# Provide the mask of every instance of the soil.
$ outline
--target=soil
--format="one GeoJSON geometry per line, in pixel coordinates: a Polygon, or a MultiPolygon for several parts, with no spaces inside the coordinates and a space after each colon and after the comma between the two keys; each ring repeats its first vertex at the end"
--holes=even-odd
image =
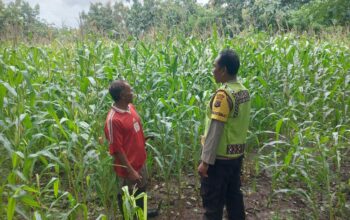
{"type": "MultiPolygon", "coordinates": [[[[245,164],[244,174],[242,176],[242,189],[244,196],[246,215],[246,219],[254,220],[273,219],[278,217],[278,219],[306,219],[300,211],[302,208],[306,212],[305,204],[300,200],[291,197],[285,198],[280,195],[272,196],[271,181],[267,174],[262,173],[257,176],[252,176],[251,173],[250,165],[245,164]]],[[[151,182],[151,186],[148,191],[149,201],[149,208],[156,208],[161,201],[160,215],[150,219],[161,220],[170,220],[174,219],[191,220],[201,219],[203,212],[199,190],[200,185],[198,176],[192,174],[188,174],[182,178],[184,180],[179,183],[175,182],[168,184],[174,186],[167,189],[165,184],[160,184],[156,181],[151,182]],[[175,190],[180,185],[181,192],[175,190]]]]}

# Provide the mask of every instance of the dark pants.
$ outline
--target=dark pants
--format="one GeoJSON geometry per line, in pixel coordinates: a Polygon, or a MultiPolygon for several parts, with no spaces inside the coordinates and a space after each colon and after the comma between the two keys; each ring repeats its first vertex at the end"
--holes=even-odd
{"type": "MultiPolygon", "coordinates": [[[[130,196],[133,192],[133,188],[135,187],[138,189],[135,193],[134,197],[136,197],[140,194],[147,191],[146,190],[148,182],[148,175],[146,167],[146,165],[144,165],[139,172],[139,173],[142,177],[142,179],[140,180],[131,181],[120,177],[119,179],[119,183],[120,191],[117,196],[119,209],[124,219],[123,206],[123,200],[122,198],[123,194],[121,188],[124,186],[128,186],[130,196]]],[[[142,209],[144,208],[143,198],[139,198],[141,199],[136,200],[136,205],[142,209]]]]}
{"type": "Polygon", "coordinates": [[[207,178],[201,177],[201,193],[203,204],[205,211],[203,216],[203,220],[222,220],[223,214],[223,209],[226,204],[226,208],[229,220],[241,220],[245,219],[245,212],[244,208],[243,195],[240,189],[241,183],[240,178],[243,156],[237,159],[229,160],[216,160],[214,165],[209,165],[207,178]]]}
{"type": "MultiPolygon", "coordinates": [[[[118,193],[117,197],[118,201],[118,206],[123,218],[124,219],[123,204],[122,193],[118,193]]],[[[143,198],[139,198],[141,199],[136,200],[136,205],[142,209],[144,208],[143,198]]],[[[134,196],[136,197],[140,194],[146,191],[145,187],[140,189],[136,189],[138,190],[136,191],[134,196]]],[[[132,189],[130,189],[129,192],[129,194],[132,194],[132,189]]],[[[136,219],[135,217],[134,219],[136,219]]]]}

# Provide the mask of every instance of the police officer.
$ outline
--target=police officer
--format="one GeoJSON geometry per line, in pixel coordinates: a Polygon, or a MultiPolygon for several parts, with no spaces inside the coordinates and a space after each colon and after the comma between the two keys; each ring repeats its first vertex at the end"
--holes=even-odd
{"type": "Polygon", "coordinates": [[[204,135],[202,138],[202,147],[201,162],[198,167],[198,171],[201,177],[201,194],[204,210],[203,220],[221,220],[223,215],[223,209],[225,205],[229,220],[238,219],[245,219],[245,212],[244,208],[243,195],[240,189],[241,184],[240,177],[244,151],[246,144],[246,139],[249,122],[250,108],[250,96],[248,91],[241,83],[237,81],[237,75],[240,65],[239,57],[232,49],[227,49],[222,51],[215,61],[213,73],[216,82],[222,84],[220,88],[214,94],[207,106],[204,135]]]}

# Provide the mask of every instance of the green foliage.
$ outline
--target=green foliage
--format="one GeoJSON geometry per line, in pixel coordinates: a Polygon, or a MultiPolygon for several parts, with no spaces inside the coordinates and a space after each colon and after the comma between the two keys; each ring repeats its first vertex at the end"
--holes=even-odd
{"type": "Polygon", "coordinates": [[[91,28],[95,28],[102,33],[104,32],[108,33],[108,32],[113,30],[115,26],[115,22],[113,14],[113,10],[111,4],[109,3],[105,6],[101,3],[92,3],[89,9],[89,11],[86,15],[83,11],[80,16],[80,17],[83,23],[83,28],[88,28],[90,27],[91,31],[93,31],[91,28]]]}
{"type": "Polygon", "coordinates": [[[213,30],[213,37],[204,39],[179,34],[172,36],[156,35],[153,40],[132,39],[111,41],[88,41],[62,45],[58,42],[45,46],[30,46],[23,44],[13,48],[5,44],[0,44],[0,146],[0,172],[0,191],[3,195],[0,200],[0,218],[15,218],[43,219],[62,218],[78,219],[116,216],[117,183],[106,143],[101,144],[97,141],[103,134],[104,121],[111,104],[107,89],[110,81],[116,78],[123,78],[130,82],[137,96],[135,103],[142,118],[145,132],[156,136],[155,140],[148,142],[148,164],[151,175],[164,182],[170,191],[169,181],[175,179],[180,183],[185,173],[196,173],[200,152],[199,138],[203,131],[204,108],[216,86],[212,76],[212,62],[223,47],[235,48],[240,55],[242,63],[239,74],[244,84],[250,89],[252,97],[252,116],[248,141],[250,147],[247,153],[257,151],[256,170],[267,173],[271,177],[274,194],[296,195],[307,204],[305,212],[309,213],[309,218],[318,219],[329,216],[343,218],[347,217],[346,191],[348,179],[344,180],[344,164],[348,159],[348,148],[350,130],[349,111],[349,47],[339,42],[330,42],[292,34],[271,37],[261,34],[223,38],[213,30]]]}
{"type": "Polygon", "coordinates": [[[309,30],[318,30],[322,28],[335,26],[348,27],[350,18],[350,2],[346,0],[256,0],[213,0],[204,5],[200,5],[194,0],[136,0],[124,2],[123,1],[109,2],[105,4],[99,3],[91,3],[88,11],[80,13],[79,33],[66,27],[54,28],[39,19],[39,5],[32,7],[24,0],[17,0],[6,4],[0,1],[0,39],[12,39],[15,43],[22,39],[28,40],[47,39],[78,38],[81,34],[83,38],[98,38],[100,35],[114,39],[124,38],[130,36],[137,37],[144,36],[148,33],[153,34],[157,32],[168,33],[174,33],[181,32],[188,36],[195,34],[206,37],[211,31],[214,25],[222,35],[231,37],[243,31],[265,31],[272,33],[277,31],[286,32],[294,29],[302,31],[309,30]]]}
{"type": "Polygon", "coordinates": [[[144,33],[156,30],[171,32],[183,31],[185,34],[198,33],[202,33],[210,30],[212,26],[216,25],[221,32],[225,35],[229,34],[231,36],[244,30],[264,30],[269,32],[280,31],[287,31],[293,28],[300,30],[305,30],[317,28],[321,25],[328,26],[336,25],[347,26],[349,18],[349,2],[345,0],[329,1],[331,0],[300,0],[296,1],[282,0],[256,0],[252,1],[244,0],[230,0],[210,1],[206,6],[201,6],[194,1],[172,0],[149,0],[141,2],[137,0],[134,0],[130,6],[125,6],[121,3],[117,3],[112,7],[108,3],[105,7],[100,3],[91,5],[90,10],[87,15],[84,12],[82,18],[85,27],[92,26],[103,32],[108,33],[112,30],[119,35],[128,33],[137,36],[144,33]],[[113,14],[118,14],[114,20],[119,22],[109,22],[113,14]],[[105,28],[104,23],[113,24],[105,28]],[[102,16],[96,16],[97,13],[102,16]]]}
{"type": "Polygon", "coordinates": [[[350,19],[350,2],[346,0],[313,0],[307,4],[303,5],[300,9],[295,11],[296,12],[291,13],[291,17],[290,24],[297,28],[304,30],[310,28],[314,28],[319,29],[326,26],[340,25],[344,26],[348,26],[350,19]]]}
{"type": "Polygon", "coordinates": [[[123,202],[122,206],[123,210],[123,213],[125,213],[124,218],[126,220],[132,220],[136,218],[142,220],[146,220],[147,218],[147,193],[143,192],[136,196],[135,197],[136,189],[133,189],[133,191],[131,195],[129,192],[128,186],[124,186],[122,189],[123,193],[123,202]],[[137,206],[136,201],[136,200],[140,200],[141,198],[143,201],[143,210],[142,208],[137,206]]]}
{"type": "Polygon", "coordinates": [[[126,19],[126,23],[131,34],[137,36],[141,33],[148,31],[151,27],[155,27],[157,21],[156,20],[156,15],[158,12],[158,8],[157,1],[155,0],[144,0],[142,4],[139,0],[133,0],[133,3],[127,15],[126,19]]]}
{"type": "Polygon", "coordinates": [[[38,19],[40,9],[38,4],[32,8],[29,3],[23,0],[17,0],[6,5],[0,0],[0,31],[1,33],[0,37],[5,38],[19,38],[32,39],[37,36],[44,36],[48,35],[48,26],[38,19]]]}

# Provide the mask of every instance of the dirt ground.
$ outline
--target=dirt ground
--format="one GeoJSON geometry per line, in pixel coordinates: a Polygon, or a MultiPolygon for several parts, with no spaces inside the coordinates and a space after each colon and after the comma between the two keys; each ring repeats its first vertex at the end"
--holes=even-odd
{"type": "MultiPolygon", "coordinates": [[[[286,199],[281,196],[277,196],[271,197],[271,182],[267,175],[262,174],[258,176],[252,177],[249,173],[245,173],[244,178],[242,178],[242,189],[244,196],[246,214],[247,220],[280,219],[304,219],[300,213],[300,209],[306,208],[302,201],[295,200],[290,198],[286,199]]],[[[151,186],[148,192],[149,198],[149,208],[155,208],[162,201],[160,216],[150,219],[161,220],[171,220],[175,219],[188,220],[192,220],[201,219],[203,211],[201,204],[201,198],[199,192],[199,181],[198,177],[192,174],[183,177],[184,180],[180,183],[173,182],[174,187],[171,189],[166,189],[164,184],[160,184],[155,181],[151,181],[151,186]],[[174,189],[178,189],[179,183],[181,191],[174,191],[174,189]]]]}

